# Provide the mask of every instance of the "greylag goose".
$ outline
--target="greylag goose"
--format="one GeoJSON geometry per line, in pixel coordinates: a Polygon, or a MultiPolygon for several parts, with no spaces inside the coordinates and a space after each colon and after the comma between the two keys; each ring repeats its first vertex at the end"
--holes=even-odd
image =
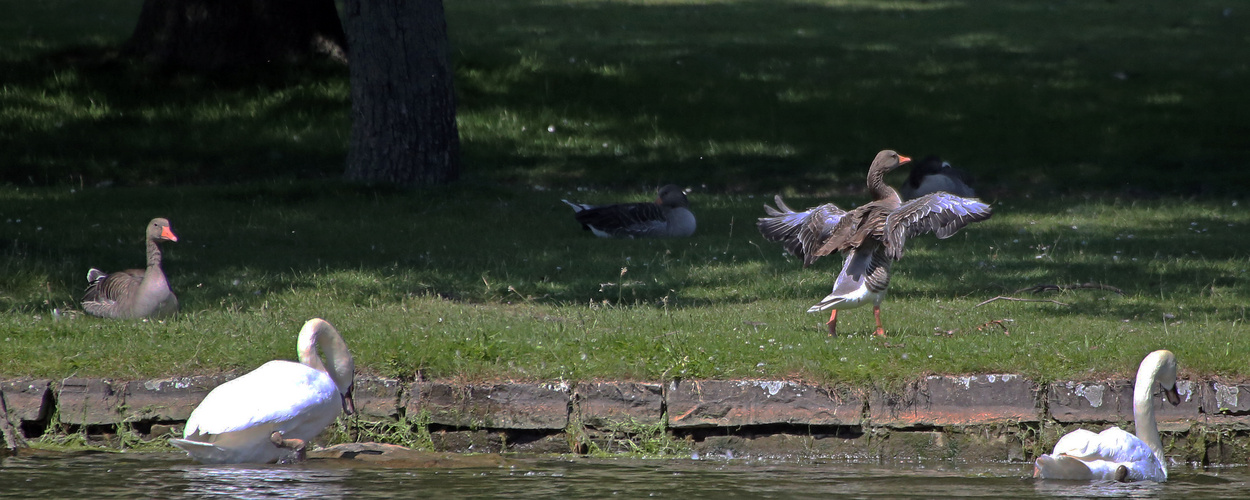
{"type": "Polygon", "coordinates": [[[165,317],[178,311],[178,303],[161,268],[161,253],[158,243],[167,241],[176,242],[177,238],[171,230],[169,221],[163,218],[154,218],[148,224],[146,232],[147,269],[132,269],[106,274],[95,268],[89,270],[87,277],[89,283],[82,300],[82,307],[88,315],[109,318],[165,317]]]}
{"type": "Polygon", "coordinates": [[[1117,427],[1111,427],[1097,434],[1084,429],[1078,429],[1062,437],[1056,444],[1051,454],[1040,455],[1035,462],[1034,477],[1045,479],[1143,481],[1165,482],[1168,476],[1167,463],[1156,421],[1153,394],[1157,386],[1162,386],[1166,400],[1173,405],[1178,405],[1181,399],[1176,387],[1177,365],[1175,355],[1168,350],[1158,350],[1147,355],[1139,366],[1134,386],[1133,409],[1136,434],[1130,434],[1117,427]]]}
{"type": "Polygon", "coordinates": [[[941,191],[965,198],[975,198],[976,194],[970,186],[972,182],[971,176],[943,161],[937,155],[930,155],[913,163],[908,177],[900,189],[901,198],[905,201],[932,193],[941,191]]]}
{"type": "Polygon", "coordinates": [[[281,459],[293,450],[297,461],[303,460],[306,443],[319,434],[342,413],[353,414],[354,360],[339,332],[329,322],[314,317],[305,323],[298,336],[297,345],[299,361],[273,360],[240,377],[224,383],[213,389],[195,409],[187,421],[183,438],[169,439],[170,443],[184,450],[200,463],[272,463],[281,459]],[[324,362],[317,348],[326,356],[324,362]]]}
{"type": "Polygon", "coordinates": [[[987,219],[991,216],[990,206],[977,200],[959,197],[945,192],[934,193],[903,203],[896,191],[884,182],[884,175],[911,159],[886,149],[877,154],[869,169],[866,183],[874,200],[847,212],[831,203],[796,212],[786,206],[779,195],[775,197],[777,208],[764,206],[769,217],[760,218],[757,225],[765,239],[782,243],[788,252],[803,259],[805,268],[820,257],[837,252],[845,254],[844,264],[829,295],[808,309],[808,313],[833,309],[827,324],[830,336],[836,335],[837,311],[872,303],[877,335],[885,335],[880,318],[880,306],[889,283],[892,262],[901,258],[907,238],[934,231],[939,238],[948,238],[969,223],[987,219]]]}
{"type": "Polygon", "coordinates": [[[599,237],[625,237],[629,238],[644,237],[686,237],[692,235],[696,228],[696,218],[690,210],[686,192],[676,185],[666,185],[659,189],[657,200],[653,203],[632,203],[597,206],[561,200],[574,208],[576,220],[587,230],[599,237]]]}

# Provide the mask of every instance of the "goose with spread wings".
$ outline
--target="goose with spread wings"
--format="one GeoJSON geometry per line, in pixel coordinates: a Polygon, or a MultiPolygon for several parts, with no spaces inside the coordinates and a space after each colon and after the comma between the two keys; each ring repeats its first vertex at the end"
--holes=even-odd
{"type": "Polygon", "coordinates": [[[831,293],[807,311],[814,312],[832,309],[827,325],[830,336],[836,335],[837,311],[858,307],[871,302],[876,323],[875,335],[885,335],[880,316],[880,306],[889,283],[892,262],[903,257],[905,243],[910,238],[933,231],[939,238],[948,238],[970,223],[988,219],[991,215],[990,206],[976,199],[965,198],[942,192],[932,193],[904,203],[897,192],[885,183],[884,175],[911,160],[889,149],[877,154],[869,169],[867,183],[873,201],[848,211],[830,203],[800,211],[788,208],[778,194],[775,199],[777,207],[764,206],[769,217],[760,218],[757,226],[766,239],[781,243],[788,252],[802,259],[805,268],[821,257],[834,253],[842,253],[845,258],[843,267],[836,279],[831,293]]]}

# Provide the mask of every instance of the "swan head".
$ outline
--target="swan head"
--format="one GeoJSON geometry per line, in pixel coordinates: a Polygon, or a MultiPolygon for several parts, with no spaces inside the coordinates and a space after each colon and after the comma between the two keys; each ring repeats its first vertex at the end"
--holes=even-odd
{"type": "Polygon", "coordinates": [[[343,409],[349,415],[355,412],[353,395],[354,383],[354,359],[336,328],[328,322],[319,318],[313,318],[305,323],[300,333],[298,345],[300,362],[304,364],[326,373],[334,382],[341,396],[343,409]],[[328,369],[316,352],[319,347],[329,365],[328,369]]]}
{"type": "Polygon", "coordinates": [[[1142,361],[1138,371],[1135,388],[1134,402],[1135,406],[1141,405],[1150,406],[1150,400],[1155,392],[1156,384],[1162,388],[1164,396],[1171,405],[1176,405],[1180,403],[1180,397],[1176,384],[1178,368],[1176,357],[1170,350],[1157,350],[1147,355],[1142,361]]]}
{"type": "Polygon", "coordinates": [[[1158,370],[1155,375],[1154,379],[1162,386],[1165,397],[1170,404],[1175,405],[1180,404],[1180,397],[1176,385],[1178,367],[1175,355],[1171,351],[1165,350],[1158,350],[1150,354],[1143,362],[1142,367],[1153,366],[1157,366],[1158,370]]]}
{"type": "Polygon", "coordinates": [[[354,388],[354,363],[349,353],[344,364],[334,364],[334,368],[330,373],[331,377],[335,382],[340,391],[342,407],[345,414],[350,415],[355,414],[354,400],[353,396],[354,388]]]}
{"type": "Polygon", "coordinates": [[[348,385],[348,386],[346,391],[341,391],[340,393],[342,397],[342,405],[344,413],[348,415],[351,415],[355,413],[353,393],[354,389],[354,381],[348,385]]]}

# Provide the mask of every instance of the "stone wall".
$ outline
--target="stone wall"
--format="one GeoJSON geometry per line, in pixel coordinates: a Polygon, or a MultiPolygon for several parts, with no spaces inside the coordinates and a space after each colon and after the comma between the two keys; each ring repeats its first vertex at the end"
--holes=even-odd
{"type": "MultiPolygon", "coordinates": [[[[843,456],[886,459],[960,458],[970,460],[1025,461],[1047,451],[1062,434],[1080,425],[1095,428],[1132,423],[1131,383],[1125,380],[1036,383],[1017,374],[964,376],[930,376],[894,390],[865,387],[831,387],[776,380],[680,380],[661,383],[603,381],[544,383],[497,382],[465,385],[442,381],[403,382],[391,379],[357,378],[355,395],[357,411],[365,421],[395,421],[402,416],[426,426],[437,448],[454,451],[582,452],[594,447],[607,451],[638,449],[640,440],[660,438],[702,454],[843,456]]],[[[48,428],[110,431],[122,426],[156,436],[176,429],[210,390],[227,378],[208,376],[139,381],[79,378],[51,379],[13,379],[0,381],[0,392],[12,422],[30,438],[48,428]]],[[[1209,381],[1179,381],[1180,405],[1171,406],[1158,396],[1154,402],[1169,455],[1180,461],[1207,463],[1246,463],[1250,446],[1250,386],[1209,381]]]]}

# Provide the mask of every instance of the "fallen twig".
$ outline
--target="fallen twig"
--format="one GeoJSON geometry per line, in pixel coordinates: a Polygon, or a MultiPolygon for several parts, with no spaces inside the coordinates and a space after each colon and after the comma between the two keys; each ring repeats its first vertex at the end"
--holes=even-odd
{"type": "Polygon", "coordinates": [[[1016,290],[1012,294],[1018,294],[1022,292],[1028,292],[1036,294],[1046,291],[1065,291],[1079,289],[1086,289],[1105,290],[1113,292],[1120,295],[1124,295],[1123,291],[1116,287],[1099,283],[1081,283],[1069,285],[1041,284],[1016,290]]]}
{"type": "Polygon", "coordinates": [[[994,301],[1000,300],[1026,302],[1048,302],[1064,306],[1070,306],[1070,304],[1050,299],[1029,299],[1004,296],[997,296],[977,304],[973,307],[979,307],[994,301]]]}
{"type": "Polygon", "coordinates": [[[1005,323],[1015,321],[1011,319],[1002,319],[1000,320],[993,320],[985,323],[976,327],[977,331],[982,331],[985,327],[996,324],[1002,328],[1004,335],[1009,335],[1009,331],[1005,323]]]}

